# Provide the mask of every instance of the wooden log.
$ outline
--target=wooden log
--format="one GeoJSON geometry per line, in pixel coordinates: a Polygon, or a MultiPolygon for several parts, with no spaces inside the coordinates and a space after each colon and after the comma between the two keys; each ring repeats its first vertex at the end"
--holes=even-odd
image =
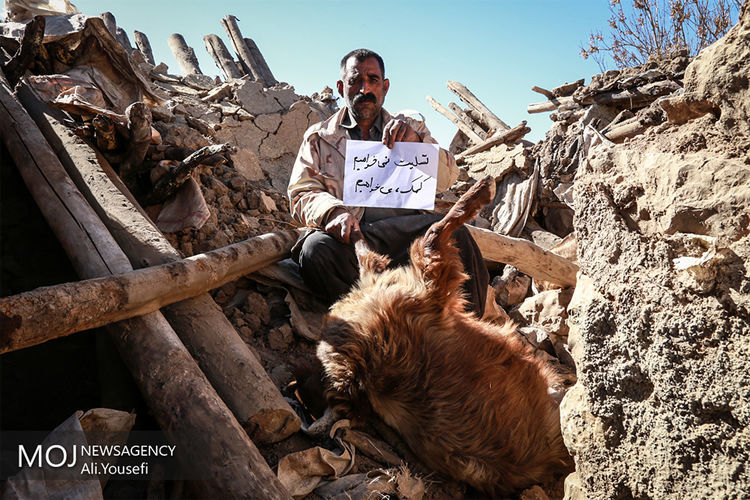
{"type": "Polygon", "coordinates": [[[543,95],[549,99],[553,99],[556,97],[553,92],[543,88],[536,86],[532,86],[531,89],[533,91],[539,93],[543,95]]]}
{"type": "Polygon", "coordinates": [[[457,104],[453,102],[449,102],[449,109],[453,112],[478,135],[484,140],[488,137],[487,132],[463,109],[457,104]]]}
{"type": "Polygon", "coordinates": [[[461,83],[453,81],[448,81],[446,86],[453,92],[464,102],[478,112],[482,118],[481,121],[487,126],[488,130],[508,130],[510,127],[506,124],[491,111],[471,92],[461,83]]]}
{"type": "Polygon", "coordinates": [[[116,30],[115,38],[123,47],[129,55],[134,49],[125,30],[118,26],[116,30]]]}
{"type": "Polygon", "coordinates": [[[484,151],[502,143],[512,144],[518,141],[530,131],[530,128],[526,127],[526,121],[522,121],[519,125],[511,129],[501,133],[497,133],[479,144],[469,148],[455,156],[456,162],[461,161],[467,156],[484,151]]]}
{"type": "MultiPolygon", "coordinates": [[[[284,399],[259,362],[209,295],[203,294],[197,297],[168,306],[162,311],[184,344],[193,355],[212,384],[254,441],[268,443],[284,439],[300,428],[300,420],[284,399]]],[[[28,88],[21,86],[18,93],[42,131],[58,154],[66,170],[128,256],[138,266],[153,265],[180,259],[180,255],[154,226],[110,167],[92,148],[82,141],[61,122],[59,112],[34,99],[28,88]]],[[[186,151],[175,147],[172,153],[181,154],[180,160],[186,159],[186,151]]]]}
{"type": "Polygon", "coordinates": [[[268,86],[272,86],[278,83],[278,82],[273,75],[265,59],[257,45],[251,38],[244,38],[244,40],[250,51],[250,52],[259,68],[267,85],[268,86]]]}
{"type": "Polygon", "coordinates": [[[202,164],[204,160],[218,154],[230,151],[232,148],[228,142],[220,145],[211,145],[203,147],[183,160],[171,171],[166,173],[157,181],[152,190],[146,197],[145,206],[148,206],[164,202],[170,196],[188,179],[196,167],[202,164]]]}
{"type": "Polygon", "coordinates": [[[181,34],[175,33],[168,36],[168,44],[178,63],[184,76],[191,74],[203,74],[200,69],[197,58],[193,49],[188,46],[184,38],[181,34]]]}
{"type": "Polygon", "coordinates": [[[427,101],[431,104],[433,108],[454,123],[473,143],[478,144],[484,140],[460,119],[450,111],[444,107],[430,96],[426,96],[427,101]]]}
{"type": "Polygon", "coordinates": [[[501,235],[488,230],[466,225],[479,248],[484,259],[511,265],[515,267],[520,271],[536,279],[547,281],[566,287],[573,287],[576,283],[576,274],[579,268],[576,264],[564,258],[547,251],[527,240],[501,235]]]}
{"type": "Polygon", "coordinates": [[[63,284],[52,287],[40,288],[30,292],[0,299],[0,310],[8,327],[2,333],[0,353],[23,348],[73,333],[155,311],[166,305],[197,296],[287,257],[299,233],[295,229],[262,235],[215,250],[183,259],[114,276],[63,284]]]}
{"type": "MultiPolygon", "coordinates": [[[[155,312],[144,317],[111,325],[107,329],[166,436],[174,444],[180,461],[197,480],[195,486],[201,496],[220,496],[228,498],[252,498],[259,495],[270,498],[289,498],[286,493],[258,451],[198,367],[160,313],[155,312]]],[[[82,278],[124,272],[131,268],[129,262],[65,172],[59,161],[30,117],[14,97],[4,76],[0,75],[0,135],[31,193],[54,233],[58,236],[76,271],[82,278]]],[[[0,313],[0,331],[3,335],[14,322],[15,311],[3,309],[0,313]]],[[[74,304],[80,298],[73,296],[68,299],[74,304]]]]}
{"type": "Polygon", "coordinates": [[[575,92],[579,87],[583,86],[584,82],[584,79],[580,79],[576,81],[571,83],[566,83],[552,89],[553,97],[560,97],[569,96],[575,92]]]}
{"type": "Polygon", "coordinates": [[[129,105],[126,109],[125,113],[129,135],[129,141],[126,152],[120,164],[120,176],[126,184],[132,189],[135,185],[151,140],[151,132],[152,116],[148,107],[143,102],[136,102],[129,105]]]}
{"type": "Polygon", "coordinates": [[[255,81],[265,83],[260,69],[244,40],[238,26],[236,17],[232,15],[227,15],[221,21],[229,37],[233,47],[246,73],[252,76],[255,81]]]}
{"type": "Polygon", "coordinates": [[[110,12],[101,13],[99,17],[101,17],[107,29],[111,33],[112,37],[116,39],[116,34],[117,26],[115,16],[110,12]]]}
{"type": "Polygon", "coordinates": [[[634,137],[643,133],[651,126],[651,124],[641,123],[637,118],[632,121],[627,121],[615,126],[605,134],[605,137],[613,142],[618,143],[622,142],[627,138],[634,137]]]}
{"type": "Polygon", "coordinates": [[[558,98],[554,98],[544,102],[529,104],[526,111],[530,114],[552,111],[556,110],[559,106],[570,104],[576,104],[572,97],[562,97],[558,98]]]}
{"type": "Polygon", "coordinates": [[[240,70],[223,42],[219,36],[214,34],[204,35],[204,41],[207,51],[214,60],[217,66],[222,72],[227,80],[241,78],[243,74],[240,70]]]}
{"type": "Polygon", "coordinates": [[[2,68],[9,83],[13,88],[23,75],[39,53],[42,46],[46,23],[44,16],[35,16],[25,27],[23,36],[19,47],[15,54],[2,68]]]}
{"type": "Polygon", "coordinates": [[[138,49],[143,55],[147,62],[152,65],[156,65],[151,46],[147,35],[139,31],[134,30],[134,41],[138,49]]]}
{"type": "Polygon", "coordinates": [[[595,94],[585,98],[580,102],[583,104],[591,104],[595,103],[605,105],[624,106],[631,109],[638,107],[642,107],[649,103],[654,101],[659,97],[670,94],[677,91],[682,88],[678,83],[670,80],[663,80],[636,87],[635,89],[607,92],[600,94],[595,94]]]}

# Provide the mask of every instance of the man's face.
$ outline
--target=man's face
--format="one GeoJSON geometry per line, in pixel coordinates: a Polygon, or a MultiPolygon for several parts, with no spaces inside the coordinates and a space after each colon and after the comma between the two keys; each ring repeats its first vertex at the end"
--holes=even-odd
{"type": "Polygon", "coordinates": [[[347,61],[342,80],[337,81],[337,88],[339,93],[345,100],[347,106],[357,121],[374,119],[380,111],[389,87],[389,79],[384,79],[377,59],[371,57],[360,61],[351,56],[347,61]]]}

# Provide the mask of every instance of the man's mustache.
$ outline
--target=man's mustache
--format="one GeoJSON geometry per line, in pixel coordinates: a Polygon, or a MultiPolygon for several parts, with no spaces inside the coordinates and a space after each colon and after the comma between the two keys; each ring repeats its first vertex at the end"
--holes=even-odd
{"type": "Polygon", "coordinates": [[[366,102],[370,102],[374,103],[378,102],[374,94],[370,93],[365,93],[367,94],[357,94],[352,100],[352,104],[355,105],[366,102]]]}

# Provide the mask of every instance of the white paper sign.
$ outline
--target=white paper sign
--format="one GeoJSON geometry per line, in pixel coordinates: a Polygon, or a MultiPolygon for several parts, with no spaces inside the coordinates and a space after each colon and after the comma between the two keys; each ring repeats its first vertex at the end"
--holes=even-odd
{"type": "Polygon", "coordinates": [[[343,196],[344,205],[351,206],[424,209],[433,210],[436,193],[439,149],[437,144],[406,142],[397,142],[391,150],[379,141],[357,141],[347,140],[343,196]]]}

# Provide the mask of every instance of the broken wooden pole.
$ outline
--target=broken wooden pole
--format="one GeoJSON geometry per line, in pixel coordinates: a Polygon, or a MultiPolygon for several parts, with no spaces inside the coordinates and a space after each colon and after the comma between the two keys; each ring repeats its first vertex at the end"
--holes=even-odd
{"type": "Polygon", "coordinates": [[[527,111],[530,114],[552,111],[563,105],[572,104],[576,102],[572,97],[561,97],[559,98],[554,98],[544,102],[528,104],[527,111]]]}
{"type": "Polygon", "coordinates": [[[0,298],[0,309],[5,325],[0,342],[0,354],[37,344],[56,338],[158,310],[163,306],[194,297],[251,273],[287,257],[299,233],[295,229],[266,234],[188,258],[112,276],[41,288],[10,297],[0,298]]]}
{"type": "Polygon", "coordinates": [[[532,86],[531,89],[533,91],[539,93],[543,95],[549,99],[553,99],[556,97],[553,92],[543,88],[536,86],[532,86]]]}
{"type": "MultiPolygon", "coordinates": [[[[230,498],[251,498],[259,495],[271,498],[285,498],[289,497],[262,457],[161,314],[156,312],[146,316],[111,325],[107,329],[150,407],[153,414],[169,440],[175,444],[178,458],[196,480],[195,485],[201,496],[220,496],[230,498]]],[[[0,135],[44,217],[61,242],[79,276],[86,278],[129,271],[129,262],[65,172],[57,157],[47,143],[36,125],[13,95],[4,76],[0,74],[0,135]]],[[[0,312],[0,331],[3,335],[20,320],[11,308],[0,312]]],[[[64,308],[78,303],[80,297],[70,297],[64,308]]]]}
{"type": "Polygon", "coordinates": [[[460,82],[448,81],[447,86],[450,90],[456,94],[460,99],[479,113],[482,119],[480,120],[491,130],[506,130],[511,128],[499,118],[490,110],[470,91],[460,82]]]}
{"type": "Polygon", "coordinates": [[[573,94],[576,90],[584,84],[584,80],[583,78],[571,83],[566,83],[552,89],[552,92],[555,97],[560,97],[569,96],[573,94]]]}
{"type": "Polygon", "coordinates": [[[188,46],[184,38],[181,34],[175,33],[168,36],[168,44],[178,63],[184,76],[192,74],[203,74],[200,69],[197,58],[193,49],[188,46]]]}
{"type": "Polygon", "coordinates": [[[536,279],[547,281],[566,287],[575,286],[578,266],[569,260],[550,252],[527,240],[501,235],[491,231],[467,225],[467,227],[478,246],[484,259],[514,266],[520,271],[536,279]]]}
{"type": "Polygon", "coordinates": [[[483,139],[466,124],[455,115],[430,96],[428,95],[426,98],[433,108],[451,121],[475,144],[483,143],[483,139]]]}
{"type": "Polygon", "coordinates": [[[526,127],[526,121],[522,121],[519,125],[507,131],[495,134],[479,144],[471,147],[460,153],[455,156],[457,162],[462,160],[467,156],[481,152],[503,143],[512,144],[518,141],[530,131],[530,128],[526,127]]]}
{"type": "Polygon", "coordinates": [[[255,81],[265,83],[260,69],[243,38],[238,26],[236,17],[232,15],[227,15],[221,21],[229,37],[233,47],[246,73],[252,76],[255,81]]]}
{"type": "Polygon", "coordinates": [[[101,13],[99,17],[102,19],[107,29],[110,33],[112,37],[116,39],[116,32],[117,26],[115,16],[110,12],[101,13]]]}
{"type": "Polygon", "coordinates": [[[134,49],[125,30],[118,26],[116,28],[115,39],[121,44],[129,55],[134,49]]]}
{"type": "Polygon", "coordinates": [[[151,46],[149,41],[147,35],[139,31],[134,30],[134,41],[138,49],[144,57],[146,61],[152,65],[156,65],[151,46]]]}
{"type": "Polygon", "coordinates": [[[463,109],[459,105],[454,102],[449,102],[449,109],[453,112],[478,135],[480,136],[482,140],[485,140],[488,136],[487,132],[463,109]]]}
{"type": "MultiPolygon", "coordinates": [[[[195,358],[213,386],[254,441],[264,443],[275,442],[287,437],[300,428],[300,420],[221,310],[209,295],[205,294],[165,307],[162,312],[187,348],[195,358]]],[[[61,122],[60,112],[37,100],[25,85],[18,88],[18,95],[57,153],[64,167],[131,261],[139,267],[159,264],[180,259],[180,255],[151,222],[106,161],[61,122]]],[[[180,159],[188,160],[183,154],[180,159]]]]}
{"type": "Polygon", "coordinates": [[[214,34],[204,35],[204,41],[207,51],[214,60],[217,66],[223,73],[226,80],[241,78],[243,74],[240,70],[223,42],[219,36],[214,34]]]}
{"type": "Polygon", "coordinates": [[[251,54],[258,65],[263,77],[266,82],[267,86],[272,86],[278,83],[278,82],[273,75],[263,55],[255,42],[249,38],[244,38],[244,40],[249,49],[251,54]]]}

